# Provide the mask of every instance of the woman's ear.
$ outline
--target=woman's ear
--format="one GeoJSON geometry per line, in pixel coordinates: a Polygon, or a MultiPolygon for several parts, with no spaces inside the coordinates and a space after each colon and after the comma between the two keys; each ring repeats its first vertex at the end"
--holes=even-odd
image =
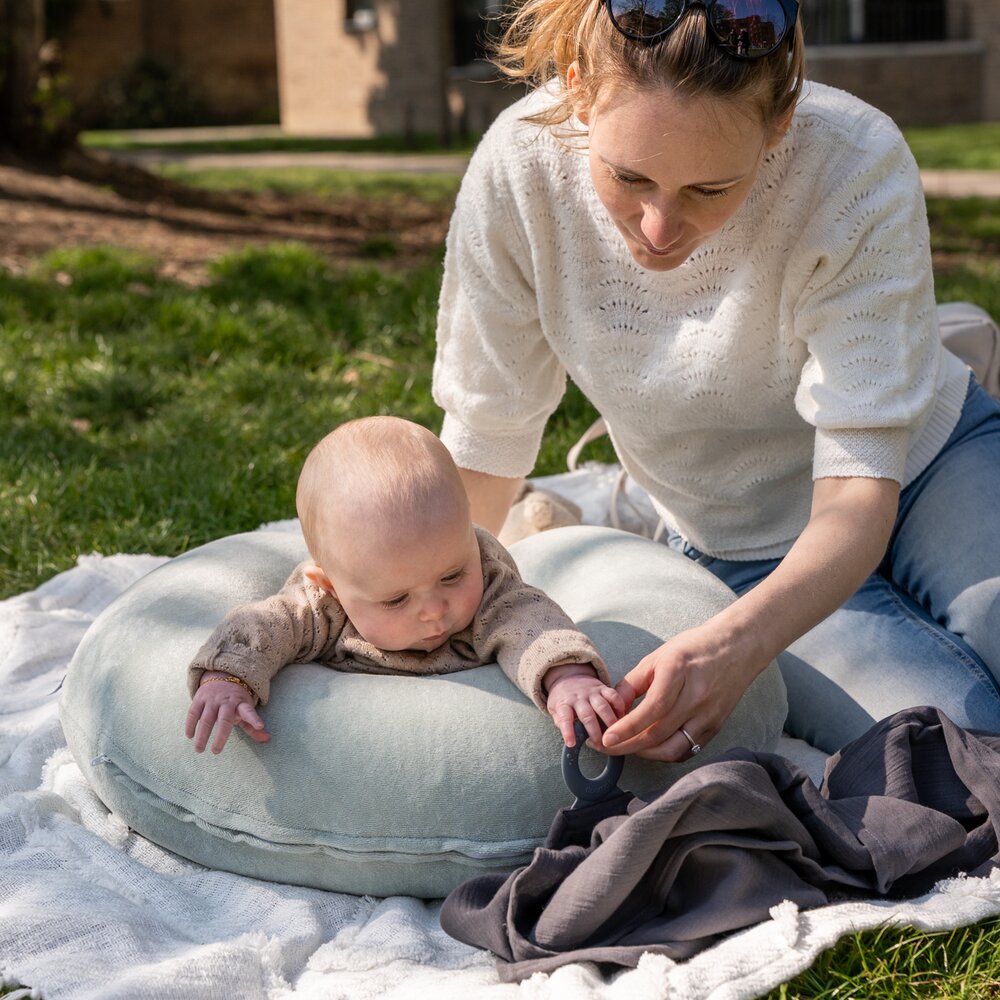
{"type": "Polygon", "coordinates": [[[794,106],[779,119],[771,125],[766,148],[769,151],[775,148],[783,141],[791,126],[795,110],[794,106]]]}
{"type": "Polygon", "coordinates": [[[306,566],[303,571],[303,575],[312,583],[317,587],[335,597],[337,597],[332,583],[321,567],[313,563],[306,566]]]}
{"type": "Polygon", "coordinates": [[[566,74],[566,84],[574,109],[574,113],[580,122],[585,125],[589,125],[589,108],[583,105],[582,96],[582,75],[578,61],[574,61],[568,68],[566,74]]]}

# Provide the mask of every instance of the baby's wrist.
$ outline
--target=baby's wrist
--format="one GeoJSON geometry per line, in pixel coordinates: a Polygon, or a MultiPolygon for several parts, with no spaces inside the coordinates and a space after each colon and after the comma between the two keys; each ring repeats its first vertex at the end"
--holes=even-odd
{"type": "Polygon", "coordinates": [[[245,690],[253,697],[256,703],[257,696],[253,689],[242,678],[224,671],[204,671],[199,681],[199,688],[209,682],[226,682],[238,685],[245,690]]]}

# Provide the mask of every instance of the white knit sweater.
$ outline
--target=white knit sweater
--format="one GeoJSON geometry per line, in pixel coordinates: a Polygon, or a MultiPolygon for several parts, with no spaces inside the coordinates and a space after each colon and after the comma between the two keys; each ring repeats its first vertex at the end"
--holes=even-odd
{"type": "Polygon", "coordinates": [[[748,200],[722,229],[675,270],[658,273],[639,268],[593,190],[585,152],[520,119],[549,97],[539,90],[503,113],[484,137],[464,179],[449,233],[440,309],[433,396],[446,413],[441,436],[461,467],[513,478],[531,473],[547,418],[562,397],[567,372],[604,416],[624,468],[647,490],[669,524],[707,554],[733,559],[773,558],[785,554],[808,520],[813,477],[884,477],[907,483],[935,456],[957,423],[968,381],[968,368],[940,346],[925,208],[917,167],[897,128],[887,117],[844,92],[809,83],[785,140],[767,156],[748,200]]]}

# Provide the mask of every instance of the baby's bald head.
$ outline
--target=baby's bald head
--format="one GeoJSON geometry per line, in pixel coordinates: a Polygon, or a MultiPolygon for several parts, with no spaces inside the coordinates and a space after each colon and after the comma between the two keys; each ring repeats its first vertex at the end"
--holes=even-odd
{"type": "Polygon", "coordinates": [[[469,521],[469,502],[451,454],[432,432],[409,421],[389,415],[355,419],[337,427],[316,445],[307,458],[298,481],[296,504],[305,539],[313,560],[332,576],[340,553],[353,547],[367,534],[377,534],[383,545],[396,537],[415,538],[429,528],[454,519],[469,521]]]}

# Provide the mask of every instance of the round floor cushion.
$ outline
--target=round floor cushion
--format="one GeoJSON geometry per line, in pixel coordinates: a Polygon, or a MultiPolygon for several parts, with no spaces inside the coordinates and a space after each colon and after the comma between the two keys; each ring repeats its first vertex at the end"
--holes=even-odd
{"type": "MultiPolygon", "coordinates": [[[[230,607],[274,593],[306,551],[300,534],[262,531],[223,538],[180,556],[137,582],[104,612],[86,634],[69,668],[60,703],[61,721],[74,756],[102,800],[139,834],[197,863],[254,877],[358,894],[441,897],[467,877],[523,865],[544,838],[556,809],[572,802],[560,772],[561,742],[552,723],[492,665],[445,676],[422,677],[349,674],[313,664],[288,666],[276,677],[265,714],[272,741],[261,747],[235,731],[221,755],[197,754],[182,732],[188,703],[185,666],[230,607]]],[[[572,526],[533,536],[512,547],[525,578],[547,590],[596,642],[616,679],[667,637],[725,607],[733,595],[709,573],[663,546],[611,529],[572,526]]],[[[779,736],[785,712],[784,689],[774,663],[758,679],[723,731],[697,760],[729,745],[769,748],[779,736]]],[[[663,787],[680,774],[681,768],[629,759],[620,784],[637,791],[663,787]]],[[[584,771],[599,771],[601,759],[584,751],[584,771]]]]}

